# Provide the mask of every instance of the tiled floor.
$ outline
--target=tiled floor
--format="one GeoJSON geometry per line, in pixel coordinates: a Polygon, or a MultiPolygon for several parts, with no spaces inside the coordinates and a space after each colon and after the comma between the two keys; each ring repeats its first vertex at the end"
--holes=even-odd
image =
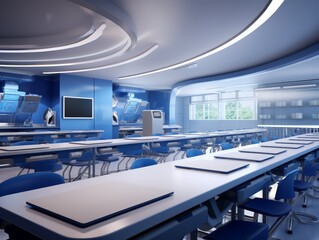
{"type": "MultiPolygon", "coordinates": [[[[277,239],[284,240],[319,240],[319,223],[309,225],[305,224],[301,224],[295,219],[293,229],[293,234],[287,234],[286,231],[287,223],[285,222],[280,226],[274,234],[273,237],[277,239]]],[[[307,212],[313,214],[319,218],[319,199],[308,197],[308,208],[301,208],[301,203],[302,199],[301,198],[295,205],[293,210],[298,211],[307,212]]],[[[0,169],[0,182],[15,175],[19,172],[20,168],[8,168],[4,169],[0,169]]],[[[7,236],[4,232],[0,230],[0,240],[6,240],[7,236]]],[[[99,173],[99,169],[102,164],[97,164],[96,172],[99,173]]],[[[115,170],[116,163],[110,169],[115,170]]],[[[314,183],[319,186],[319,180],[314,183]]],[[[200,237],[198,237],[198,240],[203,239],[200,237]]],[[[274,220],[270,220],[271,223],[274,220]]],[[[59,172],[62,173],[62,171],[59,172]]],[[[319,197],[319,192],[318,195],[319,197]]]]}

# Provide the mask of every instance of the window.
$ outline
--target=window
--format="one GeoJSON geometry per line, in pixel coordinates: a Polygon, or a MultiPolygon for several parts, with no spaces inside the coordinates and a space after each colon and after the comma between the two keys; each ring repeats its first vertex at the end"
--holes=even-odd
{"type": "Polygon", "coordinates": [[[190,98],[189,115],[190,120],[251,120],[256,119],[256,103],[253,91],[235,91],[233,92],[225,92],[218,94],[213,94],[198,96],[193,96],[190,98]]]}

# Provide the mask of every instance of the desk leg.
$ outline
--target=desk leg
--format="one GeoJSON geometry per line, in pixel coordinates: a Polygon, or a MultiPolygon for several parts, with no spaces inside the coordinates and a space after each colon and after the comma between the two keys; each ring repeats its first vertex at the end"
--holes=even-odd
{"type": "MultiPolygon", "coordinates": [[[[92,164],[91,163],[92,167],[92,177],[95,177],[95,171],[96,159],[95,161],[96,157],[96,148],[93,148],[92,151],[93,151],[93,155],[92,164]]],[[[89,176],[91,176],[90,173],[89,171],[89,176]]],[[[91,170],[91,167],[90,168],[91,170]]]]}

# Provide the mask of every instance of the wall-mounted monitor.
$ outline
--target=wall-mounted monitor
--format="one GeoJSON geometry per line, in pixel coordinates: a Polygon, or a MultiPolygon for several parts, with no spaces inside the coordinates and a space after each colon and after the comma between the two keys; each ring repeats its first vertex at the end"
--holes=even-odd
{"type": "Polygon", "coordinates": [[[63,96],[63,118],[66,119],[93,119],[94,117],[94,99],[92,98],[79,97],[67,96],[63,96]]]}

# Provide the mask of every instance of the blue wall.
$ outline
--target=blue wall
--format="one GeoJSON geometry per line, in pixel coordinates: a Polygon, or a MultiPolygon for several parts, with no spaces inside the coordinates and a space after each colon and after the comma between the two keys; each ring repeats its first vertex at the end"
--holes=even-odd
{"type": "Polygon", "coordinates": [[[149,94],[150,109],[155,110],[162,110],[165,116],[164,123],[167,124],[169,123],[169,115],[170,101],[171,91],[169,90],[165,91],[150,91],[149,94]]]}
{"type": "Polygon", "coordinates": [[[48,106],[54,110],[54,106],[55,106],[59,104],[59,83],[56,77],[50,77],[34,76],[32,82],[23,82],[19,83],[19,90],[26,92],[28,94],[37,94],[41,96],[42,96],[41,101],[36,112],[32,115],[33,122],[37,124],[44,124],[43,115],[48,106]]]}
{"type": "Polygon", "coordinates": [[[60,109],[59,113],[60,121],[60,129],[62,130],[66,129],[70,130],[74,129],[75,130],[79,129],[86,130],[96,129],[97,130],[104,130],[102,137],[108,138],[112,138],[112,82],[110,81],[98,79],[84,77],[69,75],[60,75],[60,109]],[[62,113],[62,107],[61,105],[63,96],[72,96],[81,97],[94,98],[94,119],[64,119],[61,117],[62,113]]]}

